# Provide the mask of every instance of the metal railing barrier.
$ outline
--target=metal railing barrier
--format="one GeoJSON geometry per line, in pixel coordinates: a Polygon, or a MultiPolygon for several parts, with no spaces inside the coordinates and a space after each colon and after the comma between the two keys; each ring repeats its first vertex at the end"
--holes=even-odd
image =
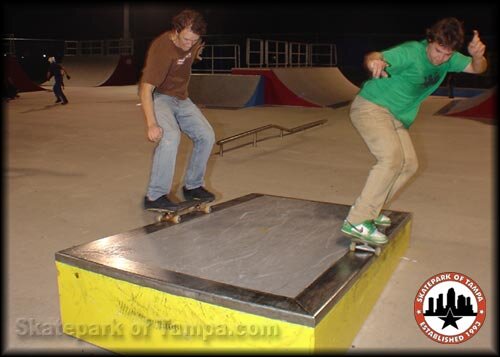
{"type": "Polygon", "coordinates": [[[307,43],[289,42],[289,63],[290,67],[295,67],[310,66],[310,47],[307,43]]]}
{"type": "Polygon", "coordinates": [[[76,41],[70,40],[64,41],[64,55],[67,56],[92,55],[134,55],[134,41],[131,39],[108,39],[106,40],[90,40],[76,41]]]}
{"type": "Polygon", "coordinates": [[[205,45],[201,54],[202,61],[193,63],[193,72],[208,72],[212,74],[222,72],[231,72],[231,69],[240,67],[240,46],[237,44],[215,44],[211,45],[205,45]]]}
{"type": "Polygon", "coordinates": [[[265,63],[266,67],[277,67],[281,66],[288,67],[288,42],[282,41],[266,40],[264,45],[265,49],[264,55],[265,57],[265,63]]]}
{"type": "Polygon", "coordinates": [[[257,66],[262,68],[264,64],[264,40],[258,39],[246,38],[246,61],[247,67],[253,67],[257,66]]]}
{"type": "Polygon", "coordinates": [[[335,44],[327,43],[314,43],[312,44],[300,42],[293,42],[248,38],[246,39],[245,58],[247,67],[301,67],[328,66],[332,67],[337,65],[337,50],[335,44]]]}
{"type": "Polygon", "coordinates": [[[310,66],[328,66],[332,67],[337,65],[337,50],[335,44],[323,43],[316,43],[314,44],[310,44],[310,49],[309,53],[310,57],[309,62],[310,66]]]}

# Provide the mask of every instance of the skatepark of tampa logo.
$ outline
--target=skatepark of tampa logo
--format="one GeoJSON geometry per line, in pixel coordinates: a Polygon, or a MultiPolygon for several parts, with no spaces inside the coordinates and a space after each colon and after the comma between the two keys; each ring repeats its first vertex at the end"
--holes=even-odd
{"type": "Polygon", "coordinates": [[[480,287],[470,278],[463,274],[452,272],[445,272],[433,276],[424,283],[418,290],[414,303],[414,312],[417,323],[423,333],[434,341],[443,344],[456,344],[463,343],[477,334],[484,323],[486,315],[486,299],[480,287]]]}

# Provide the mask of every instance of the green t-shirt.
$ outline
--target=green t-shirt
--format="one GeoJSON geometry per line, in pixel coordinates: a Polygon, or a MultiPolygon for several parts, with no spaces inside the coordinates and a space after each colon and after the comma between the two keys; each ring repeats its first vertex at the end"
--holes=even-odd
{"type": "Polygon", "coordinates": [[[466,56],[458,52],[454,52],[448,61],[437,66],[432,64],[428,59],[426,49],[428,42],[424,40],[407,42],[389,49],[382,52],[384,59],[388,64],[385,70],[390,76],[386,78],[372,78],[364,83],[360,92],[360,96],[387,109],[408,129],[415,120],[422,101],[435,91],[442,82],[448,72],[462,72],[471,61],[471,57],[466,56]]]}

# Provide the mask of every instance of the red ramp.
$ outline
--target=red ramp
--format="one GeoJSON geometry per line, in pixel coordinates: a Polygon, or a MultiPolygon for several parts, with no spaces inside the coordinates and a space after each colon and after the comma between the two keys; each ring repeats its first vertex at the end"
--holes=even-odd
{"type": "Polygon", "coordinates": [[[233,68],[231,72],[232,74],[247,75],[259,75],[265,78],[264,93],[264,103],[268,105],[285,105],[311,107],[320,107],[320,105],[310,102],[298,96],[285,86],[278,78],[272,69],[238,68],[233,68]]]}
{"type": "Polygon", "coordinates": [[[233,74],[261,75],[266,79],[264,92],[265,104],[276,105],[286,105],[312,107],[335,107],[344,105],[353,100],[356,95],[359,91],[359,88],[353,84],[342,74],[338,68],[334,67],[322,68],[324,67],[296,67],[294,68],[235,68],[231,70],[233,74]]]}
{"type": "Polygon", "coordinates": [[[310,102],[323,107],[332,107],[341,106],[352,101],[360,89],[350,82],[341,72],[337,67],[296,67],[294,68],[277,68],[272,70],[281,82],[289,89],[298,96],[310,102]]]}
{"type": "Polygon", "coordinates": [[[132,56],[121,55],[119,59],[118,63],[110,77],[103,83],[99,86],[117,86],[137,84],[138,80],[138,75],[134,60],[132,56]]]}
{"type": "Polygon", "coordinates": [[[497,86],[488,90],[483,93],[474,97],[454,100],[435,113],[437,115],[442,115],[460,117],[469,118],[492,122],[496,115],[497,86]]]}
{"type": "Polygon", "coordinates": [[[6,79],[10,79],[13,85],[17,88],[19,92],[23,92],[44,91],[45,89],[33,82],[26,73],[18,62],[16,58],[12,56],[5,56],[4,59],[5,63],[4,74],[6,79]]]}

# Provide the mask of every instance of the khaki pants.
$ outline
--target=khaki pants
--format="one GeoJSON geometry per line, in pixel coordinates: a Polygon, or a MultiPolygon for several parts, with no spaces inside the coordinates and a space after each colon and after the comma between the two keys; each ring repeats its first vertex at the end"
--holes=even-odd
{"type": "Polygon", "coordinates": [[[388,110],[357,95],[351,106],[350,115],[352,123],[362,137],[371,152],[377,161],[371,170],[361,194],[351,208],[347,220],[353,224],[358,224],[366,220],[371,220],[377,217],[382,209],[418,169],[418,160],[408,131],[388,110]]]}

